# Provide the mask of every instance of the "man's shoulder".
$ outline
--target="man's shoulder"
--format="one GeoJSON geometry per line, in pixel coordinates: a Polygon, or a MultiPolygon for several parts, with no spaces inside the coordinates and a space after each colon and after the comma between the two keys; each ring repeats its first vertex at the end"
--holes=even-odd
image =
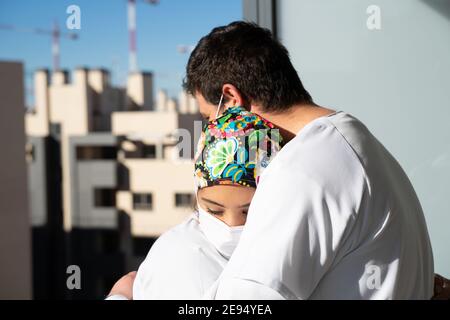
{"type": "Polygon", "coordinates": [[[372,140],[376,140],[364,124],[360,120],[345,112],[339,111],[334,114],[316,119],[304,127],[292,141],[292,149],[300,159],[318,158],[317,153],[323,156],[333,157],[334,160],[353,161],[358,161],[358,153],[353,149],[353,145],[372,140]]]}
{"type": "Polygon", "coordinates": [[[282,149],[269,166],[270,170],[267,170],[267,176],[274,180],[278,177],[288,178],[294,181],[300,177],[305,176],[324,186],[334,183],[343,183],[346,181],[364,178],[365,174],[360,158],[339,128],[342,123],[353,126],[358,130],[365,131],[364,126],[354,118],[344,113],[339,112],[332,116],[318,119],[308,125],[292,140],[282,149]]]}

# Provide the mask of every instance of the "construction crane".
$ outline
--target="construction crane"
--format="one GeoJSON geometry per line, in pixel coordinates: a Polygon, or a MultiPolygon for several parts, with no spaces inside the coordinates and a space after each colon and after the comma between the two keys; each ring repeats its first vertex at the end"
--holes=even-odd
{"type": "MultiPolygon", "coordinates": [[[[137,57],[136,34],[136,0],[128,0],[128,22],[129,44],[129,73],[138,72],[137,57]]],[[[155,5],[159,4],[159,0],[139,0],[139,2],[143,2],[148,4],[155,5]]]]}
{"type": "MultiPolygon", "coordinates": [[[[78,34],[69,32],[65,33],[61,32],[58,23],[55,22],[52,30],[48,30],[39,28],[22,28],[11,25],[0,24],[0,30],[6,30],[20,32],[27,32],[45,35],[50,35],[52,38],[52,44],[53,70],[59,70],[60,60],[60,38],[62,37],[74,40],[78,39],[78,34]]],[[[159,0],[127,0],[128,4],[128,22],[129,44],[129,72],[138,72],[137,57],[136,32],[136,3],[140,2],[153,5],[159,4],[159,0]]]]}
{"type": "Polygon", "coordinates": [[[60,66],[60,39],[61,37],[69,39],[74,40],[78,39],[78,34],[70,32],[65,33],[60,31],[59,24],[55,21],[52,29],[32,28],[24,28],[18,27],[11,25],[0,24],[0,30],[6,30],[18,32],[22,32],[35,33],[35,34],[51,36],[52,40],[51,53],[52,51],[52,65],[54,71],[59,70],[60,66]]]}

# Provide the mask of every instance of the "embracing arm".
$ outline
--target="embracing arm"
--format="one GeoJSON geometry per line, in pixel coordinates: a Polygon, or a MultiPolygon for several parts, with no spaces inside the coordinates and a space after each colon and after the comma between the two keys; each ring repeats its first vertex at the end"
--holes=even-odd
{"type": "Polygon", "coordinates": [[[133,298],[133,286],[136,275],[136,270],[125,275],[116,282],[107,297],[106,300],[132,300],[133,298]]]}

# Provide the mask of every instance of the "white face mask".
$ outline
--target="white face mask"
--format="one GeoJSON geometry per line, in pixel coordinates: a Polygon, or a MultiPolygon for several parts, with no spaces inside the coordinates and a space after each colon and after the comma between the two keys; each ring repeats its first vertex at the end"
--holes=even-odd
{"type": "Polygon", "coordinates": [[[231,227],[219,219],[204,210],[198,205],[198,212],[199,224],[200,228],[205,235],[207,239],[211,242],[218,251],[227,258],[230,258],[239,241],[244,226],[239,226],[231,227]]]}

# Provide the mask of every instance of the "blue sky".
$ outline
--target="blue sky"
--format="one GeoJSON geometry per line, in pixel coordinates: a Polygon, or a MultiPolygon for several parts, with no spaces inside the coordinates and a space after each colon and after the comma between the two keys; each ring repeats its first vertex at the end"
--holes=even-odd
{"type": "MultiPolygon", "coordinates": [[[[102,67],[111,70],[114,84],[123,84],[128,70],[127,0],[0,0],[0,24],[14,25],[21,28],[40,28],[51,29],[53,22],[57,19],[62,31],[69,31],[65,27],[67,17],[66,8],[73,3],[81,8],[81,30],[75,30],[80,35],[77,41],[61,39],[61,67],[69,70],[77,66],[102,67]]],[[[210,31],[213,27],[226,24],[233,21],[242,19],[242,0],[160,0],[159,5],[153,6],[137,0],[137,32],[138,66],[142,70],[155,72],[155,89],[164,88],[173,96],[177,95],[180,89],[188,54],[181,54],[176,50],[178,45],[195,45],[201,37],[210,31]]],[[[32,85],[32,72],[39,68],[51,68],[51,37],[31,33],[0,30],[0,60],[17,60],[25,62],[26,84],[29,89],[32,85]]],[[[27,100],[32,102],[32,97],[28,94],[27,100]]]]}

